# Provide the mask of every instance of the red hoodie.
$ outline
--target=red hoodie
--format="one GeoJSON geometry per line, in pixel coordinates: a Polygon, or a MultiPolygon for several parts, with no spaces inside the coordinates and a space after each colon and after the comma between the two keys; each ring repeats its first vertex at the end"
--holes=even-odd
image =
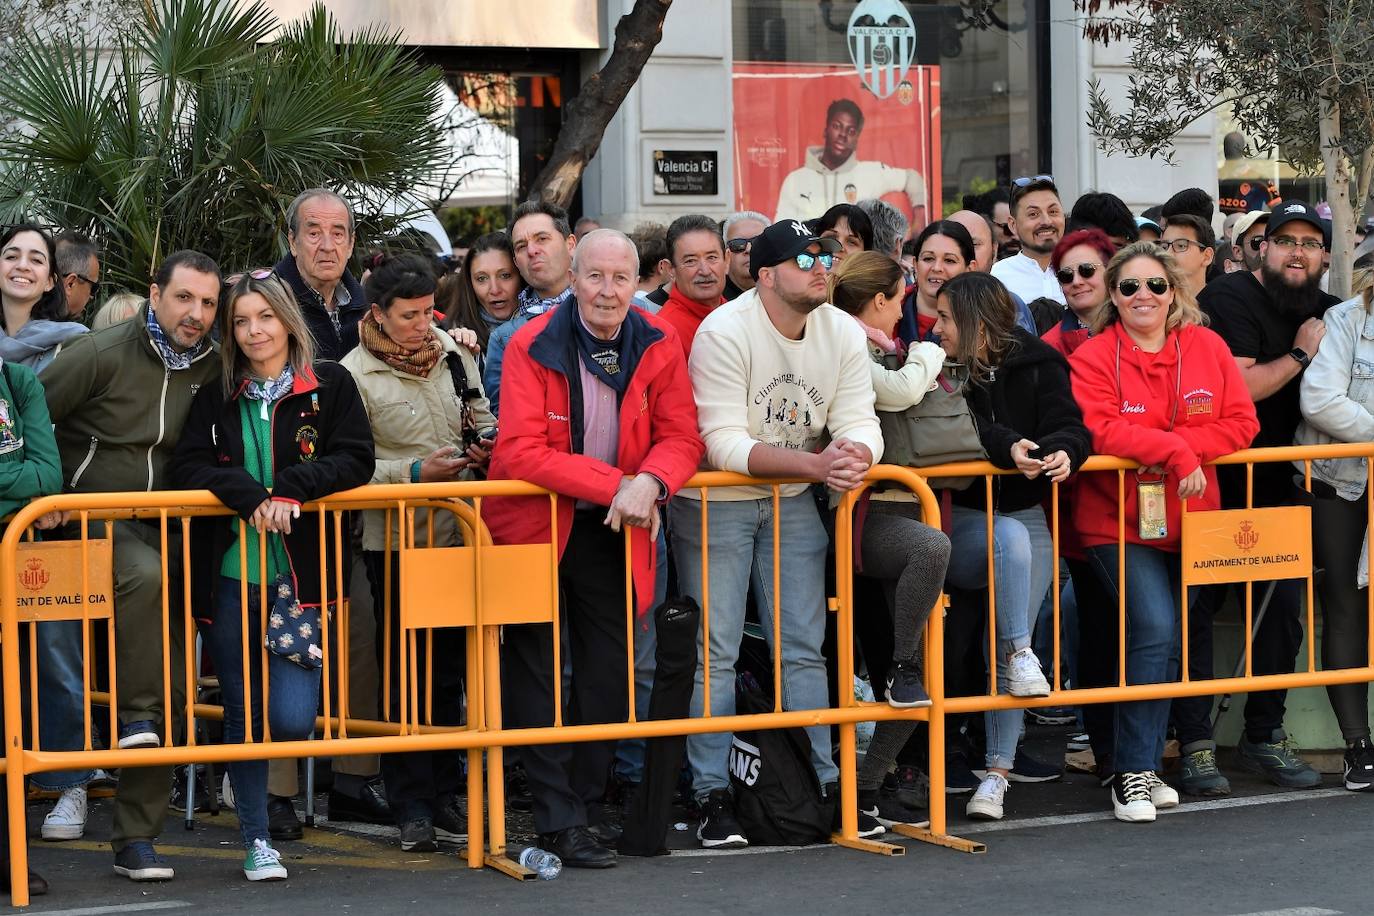
{"type": "MultiPolygon", "coordinates": [[[[1093,438],[1094,453],[1132,459],[1144,465],[1165,467],[1167,538],[1148,541],[1139,539],[1135,474],[1127,473],[1125,491],[1126,541],[1177,552],[1181,523],[1177,483],[1203,463],[1249,446],[1259,428],[1254,406],[1231,352],[1220,335],[1200,326],[1186,325],[1169,334],[1161,352],[1153,354],[1140,350],[1117,322],[1081,345],[1070,360],[1072,388],[1093,438]]],[[[1074,524],[1086,547],[1117,543],[1117,472],[1081,474],[1074,496],[1074,524]]],[[[1189,503],[1190,511],[1216,509],[1221,506],[1215,468],[1206,467],[1206,492],[1189,503]]]]}
{"type": "MultiPolygon", "coordinates": [[[[674,326],[686,357],[690,357],[692,343],[696,332],[701,323],[714,308],[704,306],[684,296],[674,285],[670,291],[668,300],[657,314],[658,318],[667,322],[674,326]]],[[[721,303],[726,301],[722,296],[721,303]]]]}

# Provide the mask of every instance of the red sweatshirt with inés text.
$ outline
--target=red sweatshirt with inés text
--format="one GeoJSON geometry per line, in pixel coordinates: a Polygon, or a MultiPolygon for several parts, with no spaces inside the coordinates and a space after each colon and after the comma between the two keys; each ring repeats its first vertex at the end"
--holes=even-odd
{"type": "MultiPolygon", "coordinates": [[[[1159,353],[1141,351],[1117,321],[1081,345],[1070,359],[1072,388],[1093,438],[1094,453],[1130,459],[1165,469],[1167,537],[1148,541],[1139,539],[1136,474],[1127,472],[1124,490],[1125,540],[1169,551],[1179,550],[1181,506],[1177,494],[1179,482],[1205,462],[1249,446],[1259,429],[1255,408],[1235,361],[1221,336],[1199,325],[1184,325],[1168,334],[1159,353]]],[[[1118,535],[1118,473],[1114,471],[1082,474],[1075,492],[1073,521],[1085,547],[1116,543],[1118,535]]],[[[1220,497],[1214,468],[1207,467],[1205,494],[1189,501],[1189,511],[1219,509],[1220,497]]]]}

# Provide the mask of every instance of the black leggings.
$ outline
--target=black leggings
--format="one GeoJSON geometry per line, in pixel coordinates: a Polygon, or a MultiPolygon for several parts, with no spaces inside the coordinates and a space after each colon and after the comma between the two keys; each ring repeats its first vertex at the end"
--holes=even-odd
{"type": "MultiPolygon", "coordinates": [[[[1368,519],[1366,499],[1346,500],[1327,489],[1313,497],[1313,539],[1316,564],[1325,570],[1317,585],[1323,616],[1321,657],[1323,670],[1345,669],[1366,666],[1368,659],[1368,619],[1367,588],[1356,588],[1358,564],[1368,519]]],[[[1344,738],[1348,743],[1371,736],[1368,715],[1368,683],[1329,685],[1326,691],[1344,738]]]]}

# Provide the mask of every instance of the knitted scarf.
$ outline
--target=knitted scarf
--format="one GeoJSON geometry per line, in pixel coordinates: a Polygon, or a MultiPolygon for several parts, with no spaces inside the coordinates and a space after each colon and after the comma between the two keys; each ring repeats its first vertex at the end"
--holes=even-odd
{"type": "Polygon", "coordinates": [[[389,338],[376,320],[369,313],[359,324],[360,342],[369,352],[397,371],[426,379],[444,353],[443,345],[432,328],[424,344],[416,350],[407,350],[389,338]]]}

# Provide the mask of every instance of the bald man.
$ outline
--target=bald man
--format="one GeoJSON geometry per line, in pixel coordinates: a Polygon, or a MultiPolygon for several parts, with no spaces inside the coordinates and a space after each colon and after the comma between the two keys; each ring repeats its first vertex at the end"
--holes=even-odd
{"type": "MultiPolygon", "coordinates": [[[[994,241],[993,227],[989,218],[970,210],[959,210],[945,218],[961,225],[968,230],[973,240],[975,256],[968,269],[973,272],[988,273],[996,259],[997,250],[994,241]]],[[[1019,296],[1008,291],[1017,309],[1018,323],[1029,332],[1037,335],[1041,333],[1032,310],[1019,296]]]]}

